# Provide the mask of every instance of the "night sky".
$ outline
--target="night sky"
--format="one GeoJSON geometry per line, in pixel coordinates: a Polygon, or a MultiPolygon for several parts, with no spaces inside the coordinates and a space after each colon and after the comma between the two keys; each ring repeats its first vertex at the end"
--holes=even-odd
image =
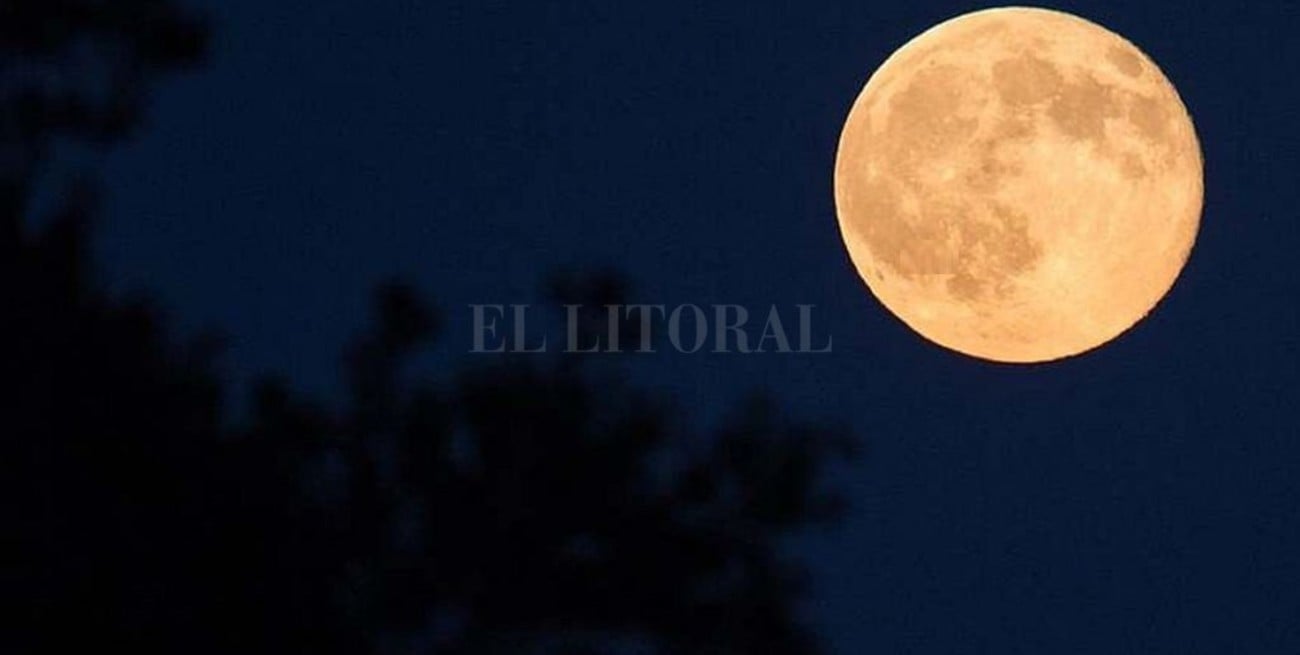
{"type": "Polygon", "coordinates": [[[236,381],[277,370],[323,398],[338,394],[337,351],[363,324],[370,288],[386,276],[407,276],[445,311],[444,354],[463,358],[471,343],[469,303],[530,302],[545,275],[561,267],[614,266],[629,274],[638,301],[666,304],[816,305],[817,330],[834,336],[833,355],[642,355],[629,362],[641,382],[674,395],[701,422],[714,421],[747,390],[765,387],[799,415],[848,423],[865,445],[865,456],[835,475],[854,506],[846,522],[791,546],[814,570],[807,611],[835,653],[1300,653],[1300,433],[1295,416],[1300,252],[1297,118],[1300,9],[1287,2],[1082,2],[1050,4],[1116,30],[1148,53],[1177,87],[1196,124],[1206,162],[1206,207],[1193,256],[1172,291],[1147,320],[1102,349],[1058,363],[1026,367],[993,365],[943,350],[913,334],[874,299],[855,273],[840,239],[831,186],[836,142],[847,111],[869,75],[895,48],[936,22],[986,6],[953,2],[569,2],[242,0],[210,4],[217,40],[207,68],[164,86],[144,132],[108,159],[107,210],[99,235],[100,262],[118,288],[155,290],[185,330],[214,324],[231,336],[224,367],[236,381]]]}

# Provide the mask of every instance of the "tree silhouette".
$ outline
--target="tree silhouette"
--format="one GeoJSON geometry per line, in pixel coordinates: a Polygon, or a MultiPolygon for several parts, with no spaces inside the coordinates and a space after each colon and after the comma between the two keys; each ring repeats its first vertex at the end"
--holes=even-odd
{"type": "MultiPolygon", "coordinates": [[[[440,319],[406,284],[388,283],[376,291],[372,321],[344,358],[350,401],[338,409],[312,403],[275,378],[258,384],[250,419],[232,427],[222,414],[222,384],[212,367],[220,342],[207,336],[177,346],[149,301],[114,299],[97,286],[86,255],[96,189],[91,177],[74,176],[41,230],[31,227],[31,197],[60,139],[108,146],[137,126],[150,83],[161,73],[199,61],[207,38],[203,23],[162,1],[35,0],[0,4],[0,212],[0,350],[5,385],[0,443],[7,552],[16,553],[2,577],[12,628],[0,635],[4,653],[67,653],[91,643],[143,653],[671,653],[784,655],[817,652],[817,643],[796,616],[801,570],[781,553],[781,539],[803,526],[836,517],[839,500],[819,484],[822,467],[850,445],[842,433],[789,421],[769,399],[755,398],[717,435],[696,435],[668,400],[637,389],[598,355],[475,359],[443,379],[410,382],[409,362],[438,334],[440,319]],[[86,43],[98,54],[93,66],[80,58],[86,43]],[[91,68],[106,84],[86,83],[91,68]]],[[[612,274],[558,278],[551,287],[557,304],[626,302],[626,285],[612,274]]]]}

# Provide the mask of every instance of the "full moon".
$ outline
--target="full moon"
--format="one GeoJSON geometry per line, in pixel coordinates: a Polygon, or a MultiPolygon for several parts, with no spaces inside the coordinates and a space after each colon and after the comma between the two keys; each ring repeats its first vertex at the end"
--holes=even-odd
{"type": "Polygon", "coordinates": [[[1122,37],[1094,23],[1062,12],[1020,7],[977,11],[936,25],[899,48],[871,76],[850,111],[839,142],[834,175],[838,223],[854,267],[880,302],[915,331],[941,346],[987,360],[1022,363],[1047,361],[1082,353],[1114,339],[1147,315],[1173,285],[1194,244],[1202,209],[1203,161],[1191,118],[1173,86],[1150,58],[1122,37]]]}

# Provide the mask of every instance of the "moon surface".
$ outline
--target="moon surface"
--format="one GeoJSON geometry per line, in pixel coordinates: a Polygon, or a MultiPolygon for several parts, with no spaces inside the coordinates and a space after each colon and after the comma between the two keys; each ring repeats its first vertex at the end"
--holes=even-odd
{"type": "Polygon", "coordinates": [[[1026,363],[1053,360],[1084,352],[1112,340],[1147,315],[1173,285],[1194,244],[1202,209],[1203,169],[1201,152],[1190,117],[1173,86],[1150,58],[1121,36],[1078,17],[1055,11],[1018,7],[978,11],[938,24],[901,47],[872,75],[850,111],[840,139],[835,168],[835,196],[840,229],[854,265],[875,296],[900,319],[929,340],[962,353],[993,361],[1026,363]]]}

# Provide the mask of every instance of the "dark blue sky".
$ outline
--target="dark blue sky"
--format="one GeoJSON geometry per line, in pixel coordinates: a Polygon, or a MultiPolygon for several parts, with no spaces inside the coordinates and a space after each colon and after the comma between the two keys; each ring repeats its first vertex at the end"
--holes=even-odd
{"type": "Polygon", "coordinates": [[[848,421],[868,446],[868,457],[840,476],[855,508],[846,526],[797,545],[816,572],[809,610],[836,653],[1300,653],[1300,435],[1293,409],[1297,394],[1297,118],[1300,12],[1290,3],[1079,2],[1051,4],[1109,26],[1145,49],[1177,86],[1196,123],[1206,159],[1206,206],[1198,242],[1179,282],[1153,315],[1113,344],[1082,357],[1036,368],[995,366],[948,353],[915,337],[873,299],[854,273],[840,240],[830,187],[835,146],[846,111],[871,71],[895,48],[933,23],[986,5],[951,2],[652,3],[568,2],[242,0],[211,4],[218,40],[208,69],[163,88],[146,132],[109,159],[108,215],[101,232],[101,260],[119,286],[155,289],[186,326],[217,324],[233,337],[227,367],[240,380],[264,370],[282,371],[316,393],[334,394],[337,350],[362,323],[369,288],[381,277],[407,275],[448,312],[447,351],[462,353],[469,345],[468,303],[516,303],[533,298],[542,276],[560,266],[609,263],[625,270],[649,303],[817,304],[818,328],[834,335],[834,355],[644,357],[644,375],[708,420],[748,388],[767,387],[802,414],[848,421]]]}

